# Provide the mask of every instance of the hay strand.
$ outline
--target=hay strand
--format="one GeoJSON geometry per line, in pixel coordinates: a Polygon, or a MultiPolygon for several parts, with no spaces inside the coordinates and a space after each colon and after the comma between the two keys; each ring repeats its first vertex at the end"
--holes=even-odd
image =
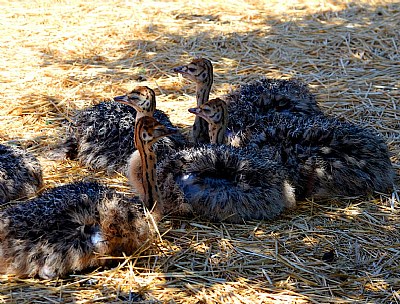
{"type": "MultiPolygon", "coordinates": [[[[173,73],[172,68],[200,55],[213,60],[216,74],[212,97],[226,93],[241,83],[263,75],[280,78],[296,77],[310,85],[325,112],[378,130],[387,141],[398,174],[400,170],[400,57],[399,49],[400,5],[394,1],[305,1],[174,1],[54,1],[42,0],[33,2],[5,1],[0,13],[1,45],[0,74],[0,140],[22,146],[39,156],[60,137],[62,119],[69,119],[74,109],[85,107],[128,91],[136,84],[147,85],[156,90],[159,108],[167,112],[173,122],[184,128],[188,127],[195,119],[186,110],[194,104],[194,86],[173,73]]],[[[251,222],[241,225],[232,225],[201,222],[197,219],[167,218],[158,226],[159,236],[134,255],[115,259],[119,265],[113,268],[95,270],[53,281],[23,280],[5,276],[0,277],[0,301],[7,303],[31,302],[62,303],[119,303],[393,303],[400,302],[399,191],[389,194],[377,194],[371,199],[347,199],[324,202],[305,201],[300,203],[298,209],[286,213],[274,222],[251,222]]],[[[119,191],[133,195],[124,176],[108,176],[101,172],[94,173],[73,161],[50,161],[42,158],[46,188],[88,177],[106,183],[119,191]]]]}

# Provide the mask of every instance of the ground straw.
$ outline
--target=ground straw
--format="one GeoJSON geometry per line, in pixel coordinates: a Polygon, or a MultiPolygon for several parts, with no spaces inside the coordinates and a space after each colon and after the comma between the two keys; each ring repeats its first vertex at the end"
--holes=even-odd
{"type": "MultiPolygon", "coordinates": [[[[324,111],[331,115],[376,129],[388,142],[395,168],[400,171],[400,4],[395,1],[304,0],[288,1],[144,1],[126,0],[92,1],[39,0],[35,1],[2,1],[0,16],[1,42],[0,75],[0,141],[20,145],[42,158],[46,188],[89,177],[105,183],[125,193],[131,193],[126,179],[123,175],[108,176],[103,172],[94,173],[74,161],[50,161],[42,157],[47,148],[59,139],[64,131],[62,121],[70,119],[74,110],[88,106],[126,92],[137,84],[148,85],[156,90],[159,108],[167,112],[173,121],[186,131],[194,119],[186,110],[194,104],[194,86],[172,72],[172,68],[198,56],[204,56],[214,61],[216,77],[212,97],[224,94],[241,84],[263,75],[280,78],[297,78],[310,85],[324,111]]],[[[9,303],[331,303],[400,303],[400,243],[399,198],[396,192],[392,194],[379,194],[367,199],[353,198],[321,202],[307,201],[299,203],[299,207],[270,222],[251,222],[239,225],[221,224],[202,222],[195,218],[166,218],[158,225],[161,238],[157,238],[135,255],[116,259],[116,267],[92,270],[53,281],[25,280],[4,276],[0,277],[0,302],[9,303]]]]}

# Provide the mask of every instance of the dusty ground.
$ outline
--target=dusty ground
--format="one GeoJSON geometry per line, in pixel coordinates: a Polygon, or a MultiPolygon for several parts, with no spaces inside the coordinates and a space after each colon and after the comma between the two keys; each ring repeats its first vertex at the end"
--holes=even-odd
{"type": "MultiPolygon", "coordinates": [[[[309,84],[315,93],[321,106],[327,113],[377,129],[387,139],[395,169],[400,170],[400,56],[399,51],[400,3],[393,1],[202,1],[0,1],[0,141],[21,145],[39,156],[63,133],[60,122],[70,116],[73,110],[94,104],[125,92],[137,84],[148,85],[156,90],[159,108],[169,113],[172,121],[185,129],[194,119],[186,110],[194,104],[194,86],[175,75],[170,69],[197,56],[205,56],[213,61],[216,73],[213,97],[225,93],[239,84],[264,75],[281,78],[296,77],[309,84]]],[[[285,214],[276,221],[243,225],[209,224],[193,219],[167,218],[159,227],[164,237],[139,256],[122,258],[120,267],[75,275],[59,281],[18,280],[6,276],[0,277],[0,302],[44,302],[67,303],[71,302],[226,303],[400,303],[399,230],[399,202],[395,195],[377,193],[374,198],[323,202],[302,202],[296,211],[285,214]],[[326,263],[321,257],[332,252],[335,260],[326,263]]],[[[109,177],[101,172],[91,172],[73,161],[54,162],[42,158],[46,188],[91,176],[123,191],[130,192],[124,176],[109,177]]]]}

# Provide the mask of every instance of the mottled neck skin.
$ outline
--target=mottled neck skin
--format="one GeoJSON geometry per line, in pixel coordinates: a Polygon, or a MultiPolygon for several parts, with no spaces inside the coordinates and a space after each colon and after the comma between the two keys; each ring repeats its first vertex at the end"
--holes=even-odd
{"type": "Polygon", "coordinates": [[[196,108],[189,109],[189,113],[190,112],[203,119],[208,122],[208,131],[210,139],[210,143],[217,144],[222,144],[224,143],[228,120],[228,111],[226,103],[222,99],[216,98],[217,99],[212,99],[196,108]]]}
{"type": "MultiPolygon", "coordinates": [[[[150,111],[143,109],[139,107],[134,107],[136,110],[137,111],[135,119],[135,131],[138,129],[138,121],[142,118],[147,116],[149,117],[153,117],[154,113],[154,111],[150,111]]],[[[136,149],[140,151],[138,145],[143,145],[143,143],[140,143],[137,141],[138,139],[135,132],[134,140],[135,145],[136,149]]],[[[151,153],[155,154],[154,153],[152,146],[150,146],[151,153]]],[[[142,153],[140,153],[141,157],[142,159],[142,153]]]]}
{"type": "Polygon", "coordinates": [[[199,79],[196,83],[196,96],[197,106],[199,106],[205,103],[209,100],[209,97],[213,81],[213,73],[212,66],[211,66],[206,71],[206,75],[208,76],[203,79],[199,79]]]}
{"type": "Polygon", "coordinates": [[[145,116],[152,116],[154,115],[154,111],[148,111],[137,109],[136,108],[137,113],[136,114],[135,122],[135,126],[137,125],[137,121],[141,118],[145,116]]]}
{"type": "Polygon", "coordinates": [[[147,97],[146,99],[141,100],[137,100],[129,104],[137,111],[135,121],[135,125],[136,125],[139,119],[145,116],[153,116],[156,108],[156,101],[155,96],[151,97],[147,97]]]}
{"type": "Polygon", "coordinates": [[[147,208],[150,210],[154,209],[156,203],[160,201],[158,189],[156,181],[156,163],[157,159],[151,143],[146,142],[142,140],[141,135],[141,131],[144,120],[142,119],[136,119],[135,134],[135,141],[136,147],[139,152],[141,161],[141,170],[142,177],[143,195],[142,199],[147,208]]]}
{"type": "Polygon", "coordinates": [[[137,174],[135,179],[142,179],[137,183],[141,183],[141,196],[144,203],[148,209],[153,211],[153,214],[157,216],[157,221],[163,213],[163,207],[160,198],[157,182],[156,167],[157,159],[152,147],[153,143],[163,137],[176,133],[176,129],[169,128],[160,123],[154,118],[150,116],[145,116],[137,120],[135,132],[135,140],[137,144],[137,150],[140,155],[140,164],[139,166],[134,162],[138,162],[135,158],[131,158],[131,162],[130,167],[141,168],[141,178],[137,174]]]}
{"type": "MultiPolygon", "coordinates": [[[[208,101],[211,89],[213,82],[213,67],[211,63],[208,59],[200,58],[201,59],[196,59],[187,65],[173,69],[184,77],[196,83],[196,94],[197,106],[200,106],[208,101]]],[[[196,144],[209,142],[208,127],[208,123],[203,119],[197,116],[193,125],[193,139],[196,144]]]]}
{"type": "MultiPolygon", "coordinates": [[[[213,82],[213,68],[210,61],[205,61],[204,70],[198,77],[196,83],[196,95],[197,107],[207,102],[209,98],[210,93],[213,82]]],[[[195,121],[193,125],[193,136],[195,144],[210,142],[208,131],[208,123],[203,119],[197,116],[196,115],[195,121]]]]}
{"type": "Polygon", "coordinates": [[[144,86],[137,86],[129,93],[125,95],[115,97],[114,100],[132,107],[136,110],[135,129],[134,140],[137,150],[131,157],[129,168],[129,177],[132,185],[136,187],[148,209],[152,210],[159,198],[156,180],[156,155],[153,150],[152,146],[153,142],[166,135],[164,135],[166,129],[161,125],[152,117],[155,111],[156,105],[156,100],[154,91],[148,87],[144,86]]]}
{"type": "Polygon", "coordinates": [[[217,144],[224,144],[225,140],[225,136],[228,122],[227,108],[225,107],[222,109],[218,109],[219,113],[221,113],[221,119],[218,121],[211,123],[209,123],[209,129],[210,143],[217,144]]]}

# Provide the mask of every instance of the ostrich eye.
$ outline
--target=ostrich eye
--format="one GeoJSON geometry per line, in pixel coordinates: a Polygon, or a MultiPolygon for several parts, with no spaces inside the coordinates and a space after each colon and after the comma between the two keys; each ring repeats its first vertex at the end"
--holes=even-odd
{"type": "Polygon", "coordinates": [[[146,141],[148,141],[152,139],[152,137],[147,131],[143,131],[142,134],[142,139],[146,141]]]}
{"type": "Polygon", "coordinates": [[[195,72],[196,70],[196,68],[189,67],[188,70],[191,72],[195,72]]]}

